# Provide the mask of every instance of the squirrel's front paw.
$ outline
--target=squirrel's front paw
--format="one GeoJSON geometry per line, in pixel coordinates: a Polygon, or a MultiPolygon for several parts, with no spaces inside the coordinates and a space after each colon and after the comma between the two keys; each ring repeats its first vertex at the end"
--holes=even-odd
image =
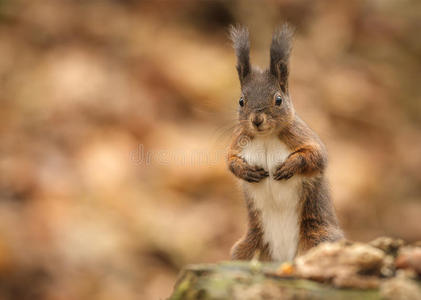
{"type": "Polygon", "coordinates": [[[285,180],[289,179],[294,175],[294,171],[292,167],[289,164],[285,163],[284,163],[274,172],[273,177],[276,180],[285,180]]]}
{"type": "Polygon", "coordinates": [[[240,176],[243,179],[249,182],[258,182],[265,178],[269,176],[269,173],[262,168],[255,166],[253,167],[249,167],[245,168],[240,176]]]}

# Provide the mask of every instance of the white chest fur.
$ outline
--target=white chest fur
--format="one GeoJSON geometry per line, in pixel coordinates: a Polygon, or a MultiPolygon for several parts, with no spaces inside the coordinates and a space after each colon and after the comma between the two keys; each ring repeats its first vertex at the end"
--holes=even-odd
{"type": "Polygon", "coordinates": [[[297,247],[299,234],[298,207],[301,179],[298,174],[289,179],[277,181],[273,179],[273,174],[277,168],[289,155],[290,151],[284,143],[276,136],[266,136],[264,137],[256,137],[247,144],[243,149],[241,153],[242,157],[252,166],[256,165],[262,167],[269,172],[269,176],[258,183],[250,183],[244,182],[244,187],[254,200],[255,208],[259,210],[261,214],[264,241],[268,244],[273,260],[283,261],[292,260],[295,255],[297,247]]]}

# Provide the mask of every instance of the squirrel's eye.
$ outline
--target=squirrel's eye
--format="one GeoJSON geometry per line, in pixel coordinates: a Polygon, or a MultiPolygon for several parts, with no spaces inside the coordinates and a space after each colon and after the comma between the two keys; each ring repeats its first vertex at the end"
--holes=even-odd
{"type": "Polygon", "coordinates": [[[239,100],[239,103],[242,108],[244,105],[244,100],[242,96],[239,100]]]}
{"type": "Polygon", "coordinates": [[[276,96],[275,101],[275,103],[277,106],[281,105],[282,101],[282,100],[281,96],[277,95],[279,96],[276,96]]]}

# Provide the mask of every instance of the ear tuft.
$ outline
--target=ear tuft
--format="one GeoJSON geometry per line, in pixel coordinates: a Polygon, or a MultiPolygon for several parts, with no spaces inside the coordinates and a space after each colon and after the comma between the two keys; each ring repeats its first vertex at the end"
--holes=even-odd
{"type": "Polygon", "coordinates": [[[277,77],[281,85],[282,89],[286,90],[287,86],[288,74],[288,62],[292,46],[292,39],[294,31],[289,24],[286,23],[276,30],[273,36],[271,45],[270,50],[270,71],[273,75],[277,77]]]}
{"type": "Polygon", "coordinates": [[[233,47],[234,47],[237,58],[237,70],[242,83],[244,79],[250,72],[250,61],[249,56],[250,50],[249,33],[247,28],[239,25],[235,26],[231,25],[230,28],[230,37],[233,43],[233,47]]]}

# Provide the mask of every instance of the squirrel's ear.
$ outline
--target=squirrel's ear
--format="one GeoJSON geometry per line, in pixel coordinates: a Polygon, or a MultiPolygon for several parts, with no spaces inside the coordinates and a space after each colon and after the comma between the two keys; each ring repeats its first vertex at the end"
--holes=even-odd
{"type": "Polygon", "coordinates": [[[236,66],[239,76],[241,84],[250,72],[250,63],[249,56],[250,50],[249,35],[248,28],[244,27],[238,25],[236,26],[230,26],[230,35],[237,58],[237,66],[236,66]]]}
{"type": "Polygon", "coordinates": [[[291,44],[292,42],[293,30],[288,24],[284,24],[284,25],[276,30],[273,36],[271,45],[270,50],[270,71],[278,80],[283,91],[283,92],[287,92],[288,80],[288,73],[289,75],[288,65],[289,57],[292,45],[291,44]]]}

